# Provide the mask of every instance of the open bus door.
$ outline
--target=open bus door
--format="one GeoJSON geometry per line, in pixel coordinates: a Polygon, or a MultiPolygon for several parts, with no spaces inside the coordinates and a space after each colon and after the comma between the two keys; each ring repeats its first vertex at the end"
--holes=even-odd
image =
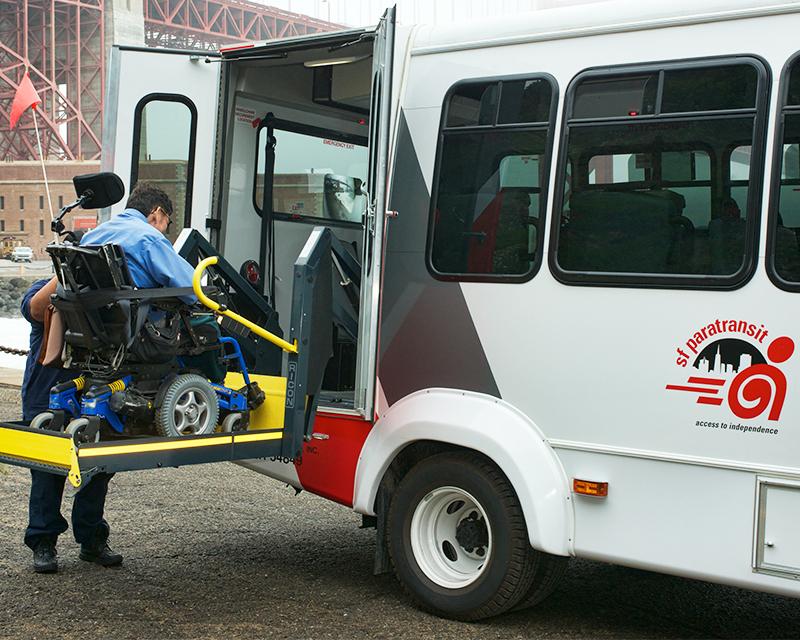
{"type": "MultiPolygon", "coordinates": [[[[103,133],[102,170],[116,172],[123,180],[129,193],[138,180],[153,181],[170,195],[175,209],[169,236],[173,241],[184,227],[205,230],[211,202],[219,81],[219,57],[212,53],[115,46],[111,51],[103,133]]],[[[122,211],[124,200],[115,207],[115,212],[122,211]]],[[[105,220],[110,216],[110,210],[104,210],[102,216],[105,220]]]]}
{"type": "Polygon", "coordinates": [[[369,201],[364,229],[362,281],[360,307],[362,311],[359,326],[359,355],[356,374],[356,407],[368,420],[374,415],[378,326],[384,232],[387,213],[388,161],[392,96],[392,69],[396,15],[396,6],[386,9],[377,28],[374,49],[370,117],[370,129],[369,142],[370,154],[367,186],[369,201]]]}

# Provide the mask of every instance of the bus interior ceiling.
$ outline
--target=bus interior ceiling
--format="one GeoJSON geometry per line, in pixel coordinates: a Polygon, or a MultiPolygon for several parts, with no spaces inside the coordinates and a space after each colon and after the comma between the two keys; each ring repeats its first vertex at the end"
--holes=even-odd
{"type": "MultiPolygon", "coordinates": [[[[266,294],[272,294],[283,332],[288,335],[292,293],[292,267],[315,225],[329,226],[344,248],[360,263],[366,196],[370,96],[372,69],[372,39],[349,44],[343,43],[267,54],[227,61],[228,85],[223,189],[221,247],[223,255],[237,269],[247,260],[259,261],[261,234],[270,235],[259,214],[263,206],[268,132],[269,125],[275,137],[271,235],[275,254],[262,273],[266,294]]],[[[322,403],[343,407],[352,407],[355,378],[359,285],[334,267],[334,353],[323,383],[322,403]]]]}

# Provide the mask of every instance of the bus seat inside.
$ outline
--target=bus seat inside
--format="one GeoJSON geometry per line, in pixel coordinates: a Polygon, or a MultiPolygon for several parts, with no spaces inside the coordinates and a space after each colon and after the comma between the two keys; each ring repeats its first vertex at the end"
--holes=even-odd
{"type": "Polygon", "coordinates": [[[570,199],[570,220],[566,234],[569,238],[568,254],[562,256],[562,267],[580,272],[590,265],[593,270],[632,273],[660,273],[665,271],[673,237],[670,220],[680,217],[679,208],[672,198],[636,191],[626,192],[593,190],[573,193],[570,199]],[[637,238],[636,242],[629,241],[633,237],[637,238]]]}

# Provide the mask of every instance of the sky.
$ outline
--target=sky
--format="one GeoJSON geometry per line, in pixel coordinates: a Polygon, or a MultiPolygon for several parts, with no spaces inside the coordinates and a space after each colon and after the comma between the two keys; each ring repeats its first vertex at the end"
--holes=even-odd
{"type": "MultiPolygon", "coordinates": [[[[513,14],[547,8],[590,3],[604,0],[396,0],[398,11],[398,21],[403,24],[424,23],[441,23],[468,22],[490,16],[513,14]]],[[[346,26],[358,27],[376,24],[386,7],[392,4],[390,0],[253,0],[259,3],[276,7],[297,13],[301,13],[346,26]]]]}

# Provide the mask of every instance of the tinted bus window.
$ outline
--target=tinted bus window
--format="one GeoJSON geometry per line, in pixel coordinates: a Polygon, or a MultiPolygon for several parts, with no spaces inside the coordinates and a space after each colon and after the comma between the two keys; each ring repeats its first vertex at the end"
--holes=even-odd
{"type": "Polygon", "coordinates": [[[568,99],[566,156],[563,161],[568,177],[562,184],[560,215],[554,230],[558,242],[553,268],[559,277],[567,282],[652,283],[661,286],[730,286],[731,279],[743,280],[754,253],[751,240],[754,229],[751,190],[752,150],[763,153],[759,122],[763,119],[765,72],[759,64],[721,62],[713,65],[661,68],[648,73],[604,75],[593,72],[579,76],[568,99]]]}
{"type": "Polygon", "coordinates": [[[541,247],[540,222],[549,169],[550,122],[555,92],[549,79],[541,77],[532,78],[468,82],[457,85],[445,99],[443,125],[440,138],[433,191],[429,248],[429,266],[435,275],[448,279],[523,279],[533,274],[541,247]]]}
{"type": "Polygon", "coordinates": [[[798,240],[800,232],[800,58],[790,66],[784,80],[788,85],[784,104],[782,108],[782,143],[778,153],[778,165],[774,172],[778,181],[774,191],[769,247],[771,275],[776,276],[780,286],[792,290],[800,290],[800,244],[798,240]]]}

